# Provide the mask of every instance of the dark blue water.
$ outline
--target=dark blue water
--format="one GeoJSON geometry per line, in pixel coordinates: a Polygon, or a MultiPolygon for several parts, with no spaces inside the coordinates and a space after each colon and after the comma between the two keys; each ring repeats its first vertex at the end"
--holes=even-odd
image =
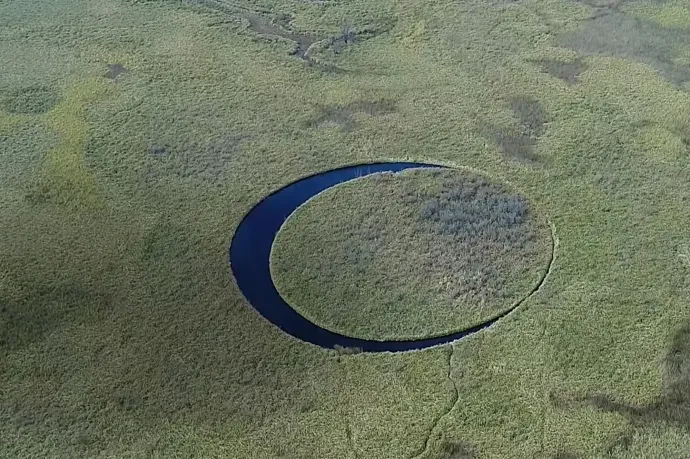
{"type": "Polygon", "coordinates": [[[249,302],[262,316],[285,332],[301,340],[327,348],[338,346],[359,348],[366,352],[401,351],[431,347],[460,339],[488,327],[511,311],[506,312],[472,328],[447,335],[418,340],[384,341],[368,340],[342,335],[320,327],[303,317],[284,300],[275,287],[270,272],[270,252],[278,231],[288,217],[302,204],[315,195],[338,184],[361,177],[380,172],[398,172],[406,169],[443,167],[437,165],[418,163],[397,162],[366,164],[332,170],[308,177],[292,183],[268,196],[251,209],[237,228],[229,250],[229,262],[239,288],[249,302]]]}

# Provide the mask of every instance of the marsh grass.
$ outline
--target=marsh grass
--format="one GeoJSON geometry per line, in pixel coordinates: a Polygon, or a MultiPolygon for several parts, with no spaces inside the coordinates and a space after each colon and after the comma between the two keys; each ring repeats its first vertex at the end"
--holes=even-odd
{"type": "Polygon", "coordinates": [[[260,36],[269,37],[277,37],[294,43],[294,48],[291,53],[310,64],[314,63],[307,54],[311,46],[321,39],[313,35],[299,33],[290,29],[290,17],[285,14],[273,14],[268,10],[263,9],[257,5],[248,5],[236,2],[217,0],[193,0],[188,3],[219,13],[222,20],[213,24],[221,24],[230,22],[234,19],[239,21],[244,20],[248,26],[248,29],[260,36]]]}
{"type": "Polygon", "coordinates": [[[553,60],[548,60],[540,61],[541,66],[543,71],[570,84],[576,84],[580,75],[587,69],[587,65],[580,57],[569,62],[553,60]]]}
{"type": "Polygon", "coordinates": [[[470,448],[467,445],[455,443],[445,443],[442,448],[442,451],[440,459],[475,459],[479,456],[470,448]]]}
{"type": "Polygon", "coordinates": [[[371,39],[389,31],[392,27],[391,23],[373,24],[368,24],[358,27],[353,24],[348,23],[341,26],[340,33],[329,39],[325,48],[334,55],[339,55],[349,48],[367,40],[371,39]]]}
{"type": "Polygon", "coordinates": [[[547,116],[539,101],[531,97],[523,96],[510,98],[509,104],[512,111],[517,116],[527,135],[534,136],[540,136],[544,131],[544,127],[548,120],[547,116]]]}
{"type": "Polygon", "coordinates": [[[553,459],[579,459],[578,455],[574,453],[568,452],[562,451],[564,452],[558,452],[554,457],[553,455],[553,459]]]}
{"type": "Polygon", "coordinates": [[[242,13],[241,17],[245,18],[249,23],[250,29],[260,35],[277,36],[295,43],[294,54],[302,59],[309,61],[308,52],[311,46],[320,40],[312,35],[305,34],[301,34],[285,29],[285,20],[281,26],[272,22],[269,19],[256,14],[242,13]]]}
{"type": "Polygon", "coordinates": [[[595,10],[594,17],[604,15],[613,12],[619,11],[619,7],[624,4],[627,0],[570,0],[590,7],[595,10]]]}
{"type": "Polygon", "coordinates": [[[369,116],[380,116],[396,112],[396,104],[392,101],[388,100],[370,101],[359,100],[343,105],[322,107],[316,117],[308,122],[307,126],[312,128],[319,127],[326,124],[336,124],[345,132],[355,129],[357,125],[356,118],[357,114],[365,114],[369,116]]]}
{"type": "Polygon", "coordinates": [[[562,35],[559,40],[561,45],[589,55],[605,55],[633,59],[652,67],[673,83],[681,85],[690,80],[690,67],[677,59],[681,50],[690,45],[690,36],[685,29],[665,27],[646,19],[639,18],[613,10],[608,14],[593,17],[576,30],[562,35]]]}
{"type": "Polygon", "coordinates": [[[343,357],[346,357],[360,354],[364,351],[360,348],[354,347],[347,347],[336,345],[334,348],[334,352],[336,360],[341,361],[343,357]]]}
{"type": "Polygon", "coordinates": [[[665,359],[663,369],[664,391],[659,400],[647,405],[631,405],[618,402],[603,394],[594,395],[584,399],[603,411],[617,412],[626,416],[634,426],[639,427],[659,422],[677,425],[690,430],[690,325],[686,325],[676,333],[665,359]]]}
{"type": "Polygon", "coordinates": [[[619,401],[603,393],[597,393],[579,396],[575,395],[566,396],[555,394],[550,395],[551,403],[563,409],[571,409],[581,404],[593,406],[604,412],[617,413],[627,418],[631,428],[622,433],[608,445],[604,449],[608,455],[620,454],[629,455],[633,444],[633,434],[643,432],[662,425],[677,427],[690,433],[690,325],[686,325],[675,332],[663,362],[662,371],[663,391],[654,402],[646,404],[631,404],[619,401]]]}
{"type": "Polygon", "coordinates": [[[486,126],[483,131],[485,136],[493,138],[505,156],[520,163],[533,165],[538,164],[543,160],[535,152],[535,148],[541,135],[545,132],[548,119],[546,114],[538,100],[525,96],[518,96],[509,99],[508,104],[518,122],[516,126],[511,127],[491,126],[486,126]]]}
{"type": "Polygon", "coordinates": [[[105,77],[112,80],[116,80],[119,76],[126,72],[128,70],[121,64],[116,64],[108,64],[108,70],[105,75],[105,77]]]}
{"type": "Polygon", "coordinates": [[[550,249],[549,229],[523,197],[468,171],[419,171],[396,174],[379,174],[354,181],[327,191],[298,210],[279,233],[272,257],[272,271],[277,286],[292,306],[317,323],[342,333],[376,339],[401,339],[411,337],[426,337],[472,326],[509,307],[528,293],[546,267],[550,249]]]}
{"type": "Polygon", "coordinates": [[[354,347],[346,347],[338,345],[334,346],[334,351],[339,355],[354,355],[362,353],[364,351],[360,348],[354,347]]]}
{"type": "Polygon", "coordinates": [[[340,54],[347,46],[356,44],[360,40],[360,35],[357,30],[355,26],[351,24],[346,24],[341,27],[341,31],[339,35],[331,39],[330,43],[330,47],[334,54],[340,54]]]}
{"type": "MultiPolygon", "coordinates": [[[[568,86],[540,72],[538,60],[573,58],[571,50],[558,50],[558,33],[575,34],[595,12],[566,0],[518,1],[497,9],[487,0],[416,2],[354,0],[321,4],[267,0],[235,3],[231,13],[175,0],[0,0],[0,307],[0,458],[155,458],[340,459],[354,457],[343,427],[349,423],[360,459],[410,459],[429,441],[429,451],[440,451],[442,438],[468,441],[481,457],[513,459],[552,457],[559,451],[574,451],[581,457],[604,456],[613,439],[621,438],[614,457],[642,459],[687,457],[688,433],[682,422],[640,421],[643,427],[632,427],[629,417],[580,401],[577,409],[554,410],[547,398],[548,391],[607,394],[612,402],[653,399],[659,386],[658,355],[671,325],[688,319],[688,267],[677,248],[688,244],[687,211],[690,195],[688,92],[663,80],[633,57],[591,57],[577,85],[568,86]],[[257,315],[238,290],[227,266],[227,246],[239,221],[263,196],[301,177],[344,165],[386,159],[435,161],[483,170],[516,184],[554,223],[561,242],[552,274],[525,306],[492,329],[455,344],[451,373],[445,349],[335,357],[333,353],[295,340],[257,315]],[[489,145],[496,131],[484,134],[480,125],[487,119],[519,137],[521,121],[511,110],[510,97],[527,93],[541,102],[549,118],[548,132],[539,141],[542,168],[504,161],[489,145]],[[356,130],[310,129],[303,122],[317,117],[320,106],[359,100],[396,102],[391,117],[355,112],[356,130]],[[240,12],[257,14],[282,30],[324,39],[307,54],[339,64],[346,72],[325,72],[290,55],[296,42],[254,32],[240,12]],[[16,104],[12,95],[39,86],[59,94],[57,102],[16,104]],[[358,42],[336,55],[327,45],[345,23],[355,26],[358,42]],[[104,76],[114,62],[128,68],[115,83],[104,76]],[[453,392],[452,377],[461,401],[449,412],[453,392]],[[368,25],[379,34],[363,42],[368,25]]],[[[405,252],[377,259],[374,240],[344,251],[346,267],[361,266],[364,280],[379,259],[387,266],[405,265],[405,252]]],[[[647,38],[677,66],[688,56],[669,39],[682,27],[680,14],[672,16],[678,28],[632,39],[644,53],[647,38]]],[[[397,238],[404,236],[401,214],[434,238],[453,238],[416,214],[392,213],[386,223],[397,238]]],[[[394,290],[381,283],[364,299],[399,306],[394,290]]],[[[311,234],[341,223],[325,205],[311,234]]],[[[316,257],[329,281],[341,281],[338,261],[316,257]]],[[[373,194],[372,215],[381,215],[389,196],[373,194]]],[[[618,11],[646,15],[633,0],[618,11]]],[[[343,220],[365,206],[346,207],[343,220]]],[[[445,252],[428,266],[443,266],[445,252]]],[[[638,410],[653,403],[626,403],[638,410]]]]}
{"type": "Polygon", "coordinates": [[[5,94],[0,93],[0,107],[9,113],[14,114],[31,114],[33,115],[45,113],[52,109],[58,102],[60,98],[59,92],[50,87],[39,85],[41,86],[31,86],[10,91],[5,94]]]}
{"type": "Polygon", "coordinates": [[[101,313],[109,309],[110,300],[107,295],[77,284],[72,285],[68,283],[62,285],[38,287],[33,296],[14,300],[7,298],[0,299],[0,350],[17,350],[41,341],[48,334],[60,328],[62,324],[91,322],[101,313]]]}
{"type": "Polygon", "coordinates": [[[383,21],[363,24],[359,27],[351,23],[346,23],[340,26],[340,31],[330,36],[301,33],[293,29],[291,25],[291,16],[285,13],[275,14],[268,11],[234,2],[219,0],[195,0],[192,4],[199,5],[227,15],[243,19],[249,24],[249,29],[261,36],[278,37],[294,43],[293,54],[305,61],[310,66],[317,66],[326,71],[337,71],[337,68],[319,58],[313,59],[314,52],[322,54],[326,52],[335,57],[354,45],[377,36],[390,30],[392,26],[389,22],[383,21]],[[311,48],[317,43],[317,47],[311,48]]]}

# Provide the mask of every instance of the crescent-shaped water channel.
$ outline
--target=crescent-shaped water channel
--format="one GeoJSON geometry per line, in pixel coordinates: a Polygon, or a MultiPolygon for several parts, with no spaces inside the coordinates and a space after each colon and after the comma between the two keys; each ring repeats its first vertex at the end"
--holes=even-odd
{"type": "Polygon", "coordinates": [[[439,165],[411,162],[361,164],[327,171],[298,180],[269,195],[249,211],[237,228],[229,249],[229,260],[232,272],[239,288],[252,307],[266,319],[286,333],[300,340],[326,348],[357,348],[365,352],[396,352],[427,348],[455,341],[478,332],[490,326],[511,312],[537,291],[544,281],[553,261],[553,250],[549,267],[540,281],[527,296],[507,310],[476,326],[450,334],[415,340],[392,340],[382,341],[356,338],[337,333],[316,325],[302,316],[283,299],[273,281],[270,269],[271,250],[278,232],[288,217],[301,205],[312,197],[329,188],[354,179],[381,172],[397,172],[414,168],[446,168],[439,165]]]}

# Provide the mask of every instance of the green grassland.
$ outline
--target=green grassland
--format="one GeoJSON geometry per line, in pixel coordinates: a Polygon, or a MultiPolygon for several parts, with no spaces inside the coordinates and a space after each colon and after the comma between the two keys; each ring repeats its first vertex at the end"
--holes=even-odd
{"type": "Polygon", "coordinates": [[[313,322],[334,331],[368,339],[417,339],[451,333],[480,324],[522,302],[545,276],[552,256],[552,239],[547,221],[531,208],[525,197],[515,194],[470,171],[440,170],[411,170],[395,174],[376,174],[329,189],[306,203],[283,226],[274,245],[271,268],[277,288],[288,303],[313,322]]]}
{"type": "Polygon", "coordinates": [[[690,458],[690,351],[688,344],[690,283],[688,207],[690,203],[690,11],[683,0],[477,0],[277,1],[0,0],[0,457],[27,458],[439,459],[444,457],[515,458],[690,458]],[[344,355],[299,342],[263,320],[240,295],[227,266],[227,246],[242,216],[266,194],[298,178],[337,166],[378,160],[420,160],[480,170],[500,183],[511,183],[554,224],[557,241],[554,264],[545,284],[519,310],[487,331],[451,345],[412,353],[344,355]],[[261,34],[274,27],[284,36],[261,34]]]}

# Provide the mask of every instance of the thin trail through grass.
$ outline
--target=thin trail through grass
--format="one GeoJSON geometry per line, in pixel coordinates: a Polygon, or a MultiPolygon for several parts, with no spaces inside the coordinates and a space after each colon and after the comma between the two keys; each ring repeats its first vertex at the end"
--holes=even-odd
{"type": "Polygon", "coordinates": [[[449,346],[448,359],[448,369],[446,377],[448,381],[452,384],[453,390],[450,403],[448,405],[447,409],[442,412],[437,419],[433,422],[428,435],[425,440],[420,452],[412,456],[412,459],[419,459],[423,457],[428,453],[431,442],[431,438],[443,419],[445,419],[453,410],[459,401],[459,391],[456,383],[452,376],[452,367],[455,350],[455,346],[451,343],[449,346]]]}
{"type": "MultiPolygon", "coordinates": [[[[420,459],[426,456],[430,450],[431,438],[443,419],[447,417],[455,408],[459,401],[459,391],[456,383],[452,376],[452,366],[455,348],[455,343],[449,344],[450,350],[448,358],[448,368],[447,379],[453,384],[454,394],[448,408],[436,419],[431,428],[428,435],[425,440],[420,452],[412,456],[410,459],[420,459]]],[[[538,292],[544,284],[546,280],[552,273],[556,256],[556,251],[559,244],[559,240],[556,232],[556,228],[553,222],[549,222],[552,236],[552,244],[551,258],[548,269],[545,274],[542,280],[534,290],[519,304],[521,304],[538,292]]],[[[548,322],[544,327],[548,327],[548,322]]]]}
{"type": "Polygon", "coordinates": [[[352,429],[349,421],[347,422],[345,433],[346,431],[346,436],[348,444],[348,446],[351,450],[353,454],[354,459],[359,459],[360,457],[353,435],[352,429]]]}

